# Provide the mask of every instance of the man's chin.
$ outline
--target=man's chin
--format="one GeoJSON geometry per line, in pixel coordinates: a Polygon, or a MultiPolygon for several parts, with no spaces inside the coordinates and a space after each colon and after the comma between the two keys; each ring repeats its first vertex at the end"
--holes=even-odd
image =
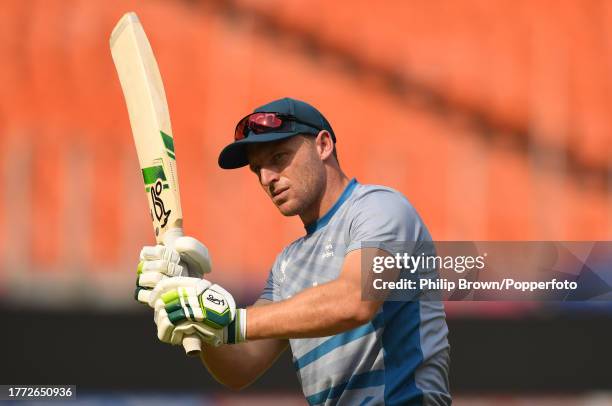
{"type": "Polygon", "coordinates": [[[299,212],[298,208],[291,204],[287,201],[280,204],[276,206],[282,215],[287,217],[294,216],[299,214],[299,212]]]}

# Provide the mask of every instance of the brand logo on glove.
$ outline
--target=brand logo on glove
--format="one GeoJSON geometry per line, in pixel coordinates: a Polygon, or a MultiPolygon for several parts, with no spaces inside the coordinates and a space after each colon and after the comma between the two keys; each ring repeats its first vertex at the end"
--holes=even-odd
{"type": "Polygon", "coordinates": [[[207,298],[207,300],[217,305],[224,306],[225,306],[225,301],[224,299],[215,297],[212,293],[210,293],[207,298]]]}

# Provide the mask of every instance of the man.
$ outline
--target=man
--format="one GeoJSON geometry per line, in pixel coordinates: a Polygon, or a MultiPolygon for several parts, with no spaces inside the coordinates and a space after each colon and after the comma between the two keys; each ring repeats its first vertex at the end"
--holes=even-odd
{"type": "MultiPolygon", "coordinates": [[[[205,280],[182,277],[168,278],[164,275],[177,275],[179,258],[205,258],[205,248],[198,244],[175,251],[160,247],[144,247],[139,266],[139,289],[151,289],[148,303],[154,307],[159,339],[178,345],[186,334],[198,334],[207,345],[202,352],[201,360],[217,380],[231,388],[239,389],[248,385],[265,371],[289,345],[304,394],[309,404],[372,405],[445,405],[451,402],[448,385],[449,351],[444,310],[440,301],[404,301],[362,300],[361,282],[362,264],[376,256],[394,255],[391,243],[399,241],[429,242],[431,238],[421,219],[403,195],[386,187],[361,184],[345,175],[340,168],[335,148],[336,137],[330,124],[318,110],[303,101],[285,98],[260,107],[238,123],[233,142],[220,153],[219,164],[224,170],[248,166],[276,207],[285,216],[299,215],[307,233],[285,248],[276,259],[260,299],[251,307],[236,310],[232,296],[222,288],[205,280]]],[[[374,134],[372,142],[384,134],[374,134]]]]}

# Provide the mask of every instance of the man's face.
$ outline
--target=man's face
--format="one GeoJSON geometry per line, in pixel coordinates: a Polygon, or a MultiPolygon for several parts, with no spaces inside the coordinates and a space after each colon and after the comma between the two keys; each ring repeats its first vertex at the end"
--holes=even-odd
{"type": "Polygon", "coordinates": [[[313,136],[305,136],[297,135],[281,141],[258,144],[249,144],[248,150],[249,167],[258,177],[260,183],[265,191],[282,214],[286,216],[301,215],[315,203],[324,190],[325,184],[325,170],[323,162],[320,158],[316,148],[313,136]]]}

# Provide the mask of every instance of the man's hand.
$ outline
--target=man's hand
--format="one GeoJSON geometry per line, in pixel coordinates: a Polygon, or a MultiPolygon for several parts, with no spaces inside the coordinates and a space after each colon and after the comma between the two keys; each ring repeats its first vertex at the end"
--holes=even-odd
{"type": "Polygon", "coordinates": [[[245,340],[246,332],[246,312],[243,308],[236,311],[235,302],[231,294],[221,287],[204,279],[184,277],[162,279],[151,292],[149,299],[149,305],[155,309],[155,322],[157,326],[158,337],[161,341],[175,345],[181,344],[184,335],[198,334],[204,343],[214,346],[236,343],[245,340]]]}
{"type": "Polygon", "coordinates": [[[142,303],[148,303],[151,290],[162,280],[169,277],[182,276],[201,276],[211,271],[211,266],[210,259],[207,248],[197,240],[191,237],[184,236],[177,238],[174,244],[174,249],[169,248],[162,245],[143,247],[140,254],[140,261],[138,265],[138,274],[136,284],[135,299],[142,303]]]}

